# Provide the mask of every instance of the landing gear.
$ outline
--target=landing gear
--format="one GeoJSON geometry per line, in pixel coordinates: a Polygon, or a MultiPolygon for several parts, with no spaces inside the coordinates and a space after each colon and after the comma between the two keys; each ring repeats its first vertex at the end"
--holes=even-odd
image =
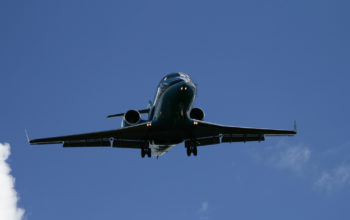
{"type": "Polygon", "coordinates": [[[191,156],[192,152],[194,156],[197,156],[197,144],[196,140],[187,140],[186,142],[185,140],[185,144],[187,155],[187,156],[191,156]]]}
{"type": "Polygon", "coordinates": [[[187,151],[187,156],[191,156],[191,154],[192,152],[194,156],[197,156],[197,147],[195,146],[188,146],[186,151],[187,151]]]}
{"type": "Polygon", "coordinates": [[[191,152],[191,148],[189,147],[187,147],[187,156],[190,156],[192,151],[191,152]]]}
{"type": "Polygon", "coordinates": [[[197,147],[195,145],[192,150],[193,155],[196,156],[197,156],[197,147]]]}
{"type": "Polygon", "coordinates": [[[151,149],[149,148],[141,148],[141,157],[143,158],[147,155],[150,159],[151,155],[151,149]]]}

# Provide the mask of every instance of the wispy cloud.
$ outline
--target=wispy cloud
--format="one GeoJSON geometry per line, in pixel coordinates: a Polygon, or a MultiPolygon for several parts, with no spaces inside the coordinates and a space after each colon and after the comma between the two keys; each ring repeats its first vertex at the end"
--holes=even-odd
{"type": "Polygon", "coordinates": [[[17,206],[18,198],[17,193],[14,188],[15,179],[11,176],[10,172],[11,170],[7,160],[10,155],[10,145],[6,143],[4,144],[0,143],[0,220],[21,220],[23,216],[25,211],[17,206]]]}
{"type": "Polygon", "coordinates": [[[291,144],[284,141],[281,141],[274,145],[263,149],[259,148],[249,152],[256,161],[278,169],[292,171],[294,174],[299,175],[307,173],[309,175],[302,175],[305,177],[311,179],[313,189],[329,193],[346,188],[350,188],[350,143],[348,142],[338,146],[334,146],[324,149],[316,151],[312,151],[308,145],[302,144],[291,144]]]}
{"type": "Polygon", "coordinates": [[[293,170],[297,172],[300,172],[302,168],[303,168],[310,158],[311,152],[309,148],[305,147],[297,146],[292,146],[294,147],[289,147],[284,151],[280,153],[280,156],[279,160],[277,164],[279,167],[293,170]]]}
{"type": "Polygon", "coordinates": [[[209,205],[207,201],[203,201],[201,204],[201,205],[198,211],[199,216],[201,220],[205,220],[209,219],[208,215],[208,211],[209,205]]]}
{"type": "Polygon", "coordinates": [[[305,167],[309,160],[311,156],[311,150],[307,147],[303,145],[300,144],[296,145],[289,145],[284,142],[280,142],[273,149],[275,152],[271,153],[270,157],[269,162],[272,166],[282,169],[290,170],[299,174],[300,174],[305,167]]]}
{"type": "Polygon", "coordinates": [[[319,178],[315,183],[315,187],[318,189],[325,191],[330,192],[337,189],[340,189],[347,185],[350,185],[350,165],[340,165],[340,166],[336,168],[331,171],[327,171],[323,172],[319,178]]]}
{"type": "Polygon", "coordinates": [[[204,201],[203,201],[199,210],[200,214],[201,213],[207,212],[208,208],[208,202],[204,201]]]}

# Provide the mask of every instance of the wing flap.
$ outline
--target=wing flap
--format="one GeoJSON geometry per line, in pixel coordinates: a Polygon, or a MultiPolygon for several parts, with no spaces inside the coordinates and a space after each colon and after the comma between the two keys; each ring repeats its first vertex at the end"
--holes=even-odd
{"type": "Polygon", "coordinates": [[[113,147],[120,148],[144,148],[148,146],[148,142],[147,142],[143,140],[132,140],[118,139],[113,142],[113,147]]]}
{"type": "Polygon", "coordinates": [[[283,130],[275,129],[255,128],[243,127],[227,126],[200,121],[195,121],[194,137],[196,138],[213,137],[218,136],[222,136],[225,142],[250,141],[257,141],[261,140],[265,136],[292,136],[296,134],[296,130],[283,130]]]}
{"type": "Polygon", "coordinates": [[[44,138],[31,140],[28,142],[32,145],[43,144],[53,144],[66,143],[66,146],[73,145],[75,146],[82,145],[85,143],[89,145],[106,146],[107,144],[107,140],[112,139],[148,139],[148,128],[146,123],[136,125],[127,127],[119,129],[96,132],[86,133],[73,135],[44,138]]]}
{"type": "Polygon", "coordinates": [[[220,142],[220,137],[216,136],[218,137],[211,137],[201,138],[194,140],[186,140],[185,143],[185,147],[193,146],[195,144],[197,146],[203,146],[219,144],[220,142]],[[194,141],[195,143],[192,142],[194,141]]]}
{"type": "Polygon", "coordinates": [[[226,135],[228,134],[224,135],[223,136],[221,140],[222,143],[240,142],[255,141],[263,141],[265,140],[264,135],[260,134],[238,134],[226,135]]]}
{"type": "Polygon", "coordinates": [[[87,140],[69,141],[64,141],[63,147],[109,147],[111,146],[111,142],[107,139],[93,139],[91,140],[87,140]]]}

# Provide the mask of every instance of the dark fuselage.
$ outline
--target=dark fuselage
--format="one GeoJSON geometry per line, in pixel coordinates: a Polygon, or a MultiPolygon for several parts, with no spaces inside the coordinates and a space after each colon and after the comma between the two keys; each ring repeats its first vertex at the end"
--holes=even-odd
{"type": "Polygon", "coordinates": [[[162,79],[158,87],[157,93],[152,107],[149,113],[149,121],[153,124],[150,128],[150,133],[157,133],[150,145],[152,150],[156,155],[160,155],[168,151],[173,146],[182,142],[189,135],[186,129],[181,129],[188,127],[188,125],[193,123],[189,116],[189,112],[193,104],[196,94],[196,87],[188,75],[181,73],[176,73],[168,75],[162,79]]]}

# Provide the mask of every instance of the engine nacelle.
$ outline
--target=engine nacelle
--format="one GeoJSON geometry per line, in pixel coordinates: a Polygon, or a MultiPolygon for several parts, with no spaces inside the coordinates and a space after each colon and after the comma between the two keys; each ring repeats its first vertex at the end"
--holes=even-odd
{"type": "Polygon", "coordinates": [[[190,118],[198,120],[204,120],[205,115],[202,109],[198,108],[192,108],[192,110],[190,112],[190,118]]]}
{"type": "Polygon", "coordinates": [[[130,110],[128,111],[124,114],[124,116],[122,122],[122,127],[126,127],[132,125],[134,125],[140,122],[141,121],[141,117],[139,112],[135,110],[130,110]]]}

